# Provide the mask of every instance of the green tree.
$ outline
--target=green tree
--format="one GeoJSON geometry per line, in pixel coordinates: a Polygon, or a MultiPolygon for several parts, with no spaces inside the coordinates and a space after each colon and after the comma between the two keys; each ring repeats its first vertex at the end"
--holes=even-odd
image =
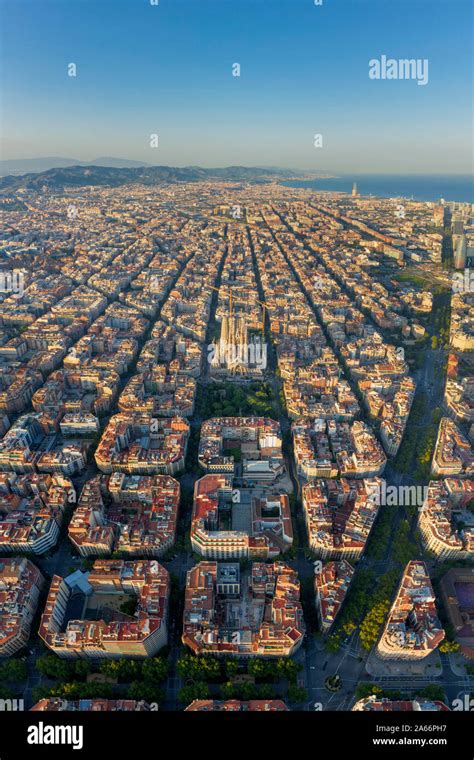
{"type": "Polygon", "coordinates": [[[245,701],[251,700],[255,699],[258,695],[258,691],[256,685],[250,682],[246,682],[241,684],[239,690],[241,699],[245,701]]]}
{"type": "Polygon", "coordinates": [[[380,636],[382,627],[384,623],[390,608],[390,601],[382,601],[373,606],[364,619],[360,628],[360,640],[363,647],[367,650],[371,649],[373,645],[377,642],[380,636]]]}
{"type": "Polygon", "coordinates": [[[36,668],[41,674],[49,678],[65,681],[70,677],[72,670],[72,663],[69,662],[53,655],[45,655],[38,658],[36,662],[36,668]]]}
{"type": "Polygon", "coordinates": [[[288,700],[293,703],[302,703],[307,701],[308,697],[307,691],[303,688],[297,686],[291,683],[288,688],[288,700]]]}
{"type": "Polygon", "coordinates": [[[239,668],[239,664],[237,660],[232,658],[228,658],[225,662],[225,668],[224,666],[226,676],[231,679],[237,675],[239,668]]]}
{"type": "Polygon", "coordinates": [[[197,657],[193,655],[186,654],[177,661],[177,673],[184,679],[191,678],[195,680],[206,681],[212,681],[220,679],[220,664],[217,659],[209,656],[197,657]]]}
{"type": "Polygon", "coordinates": [[[325,644],[325,648],[328,653],[335,653],[339,651],[341,644],[340,635],[333,633],[327,640],[325,644]]]}
{"type": "Polygon", "coordinates": [[[91,666],[89,662],[85,660],[76,660],[73,665],[74,669],[74,674],[79,677],[85,679],[91,671],[91,666]]]}
{"type": "Polygon", "coordinates": [[[207,683],[202,681],[192,684],[183,686],[178,693],[178,698],[181,703],[188,705],[194,700],[201,699],[207,699],[209,695],[209,688],[207,683]]]}
{"type": "Polygon", "coordinates": [[[261,684],[257,686],[257,693],[259,699],[274,699],[276,695],[274,686],[271,684],[261,684]]]}
{"type": "MultiPolygon", "coordinates": [[[[39,686],[37,687],[33,687],[32,692],[32,698],[33,704],[35,704],[44,698],[47,698],[50,694],[50,688],[43,686],[39,686]]],[[[2,692],[2,689],[0,689],[0,698],[5,698],[2,692]]]]}
{"type": "Polygon", "coordinates": [[[97,683],[70,682],[57,684],[41,693],[42,697],[58,696],[68,700],[100,698],[112,698],[114,694],[114,690],[111,684],[97,683]]]}
{"type": "Polygon", "coordinates": [[[357,700],[365,699],[373,695],[378,696],[382,695],[382,688],[374,684],[362,683],[358,683],[355,690],[355,695],[357,700]]]}
{"type": "Polygon", "coordinates": [[[285,678],[292,684],[296,683],[297,675],[300,670],[302,666],[294,660],[280,658],[277,662],[277,673],[280,677],[285,678]]]}
{"type": "Polygon", "coordinates": [[[236,698],[237,690],[235,684],[231,681],[223,683],[220,687],[220,691],[222,699],[226,700],[236,698]]]}
{"type": "Polygon", "coordinates": [[[130,681],[140,677],[142,665],[141,661],[121,659],[119,660],[105,660],[100,663],[100,672],[108,677],[116,679],[120,681],[130,681]]]}
{"type": "Polygon", "coordinates": [[[268,679],[276,677],[279,674],[277,662],[270,660],[266,660],[255,658],[249,661],[247,670],[249,675],[251,675],[257,679],[268,679]]]}
{"type": "Polygon", "coordinates": [[[439,651],[444,653],[455,652],[459,651],[460,647],[459,643],[452,641],[446,640],[441,643],[439,647],[439,651]]]}
{"type": "Polygon", "coordinates": [[[14,682],[27,680],[27,666],[25,660],[16,659],[12,659],[0,664],[0,680],[5,681],[12,681],[14,682]]]}
{"type": "Polygon", "coordinates": [[[443,688],[437,684],[429,684],[418,692],[417,696],[429,700],[445,701],[446,697],[443,688]]]}
{"type": "Polygon", "coordinates": [[[165,697],[164,691],[151,682],[133,681],[127,689],[127,697],[134,700],[159,703],[163,701],[165,697]]]}
{"type": "Polygon", "coordinates": [[[141,671],[142,673],[142,677],[145,681],[159,683],[166,679],[169,669],[169,662],[163,658],[156,657],[148,659],[143,662],[141,671]]]}

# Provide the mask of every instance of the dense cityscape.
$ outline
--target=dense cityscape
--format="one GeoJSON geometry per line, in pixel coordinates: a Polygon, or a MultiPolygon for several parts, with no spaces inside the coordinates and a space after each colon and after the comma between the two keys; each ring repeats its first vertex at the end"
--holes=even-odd
{"type": "Polygon", "coordinates": [[[107,756],[129,760],[139,752],[246,757],[252,751],[265,760],[307,751],[330,757],[399,757],[408,748],[425,760],[473,760],[474,664],[474,219],[472,73],[474,4],[468,0],[0,0],[0,760],[107,756]]]}
{"type": "Polygon", "coordinates": [[[0,341],[0,647],[1,697],[35,711],[448,711],[470,702],[474,683],[474,297],[470,270],[474,257],[473,207],[466,203],[417,201],[361,196],[355,183],[351,194],[296,189],[276,181],[208,181],[149,184],[87,184],[88,168],[79,184],[21,186],[2,194],[0,341]]]}

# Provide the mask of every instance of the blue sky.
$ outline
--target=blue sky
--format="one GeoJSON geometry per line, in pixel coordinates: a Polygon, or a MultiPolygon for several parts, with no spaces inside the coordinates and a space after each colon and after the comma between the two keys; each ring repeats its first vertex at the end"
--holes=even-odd
{"type": "Polygon", "coordinates": [[[314,0],[160,0],[156,7],[147,0],[0,0],[1,40],[0,65],[2,158],[64,156],[85,160],[100,156],[119,156],[157,164],[219,166],[231,164],[281,166],[344,172],[470,173],[472,158],[472,8],[470,0],[323,0],[323,6],[314,6],[314,0]],[[383,54],[393,58],[429,59],[429,83],[422,87],[415,81],[369,80],[368,61],[383,54]],[[313,135],[323,134],[323,148],[314,148],[313,135]],[[159,148],[150,148],[151,133],[159,134],[159,148]],[[77,77],[67,76],[67,64],[77,65],[77,77]],[[232,77],[232,63],[241,65],[241,77],[232,77]]]}

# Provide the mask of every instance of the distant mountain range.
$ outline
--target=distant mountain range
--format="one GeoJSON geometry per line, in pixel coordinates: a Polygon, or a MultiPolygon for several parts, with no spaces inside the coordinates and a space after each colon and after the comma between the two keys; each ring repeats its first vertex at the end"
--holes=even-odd
{"type": "MultiPolygon", "coordinates": [[[[252,182],[251,183],[267,182],[271,179],[309,179],[327,175],[323,173],[284,169],[235,166],[220,168],[204,168],[196,166],[176,167],[144,165],[129,166],[137,162],[128,162],[128,166],[120,167],[102,164],[83,164],[58,167],[19,175],[11,174],[0,178],[0,192],[7,193],[23,188],[34,190],[45,190],[61,191],[66,186],[85,186],[90,185],[99,186],[103,185],[117,187],[127,184],[141,184],[150,185],[209,180],[252,182]]],[[[121,159],[97,159],[97,161],[112,162],[121,159]]]]}
{"type": "Polygon", "coordinates": [[[44,158],[21,159],[14,159],[0,160],[0,176],[15,175],[21,175],[29,173],[33,173],[44,172],[54,168],[63,168],[73,166],[96,166],[122,168],[149,166],[148,163],[131,160],[112,157],[100,157],[90,161],[82,161],[73,158],[55,157],[42,157],[44,158]]]}

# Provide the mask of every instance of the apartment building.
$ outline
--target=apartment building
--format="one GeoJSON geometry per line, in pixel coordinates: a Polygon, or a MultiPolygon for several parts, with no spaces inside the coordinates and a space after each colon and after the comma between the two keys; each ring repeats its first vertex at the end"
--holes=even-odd
{"type": "Polygon", "coordinates": [[[132,557],[158,558],[174,545],[180,494],[180,484],[169,475],[135,475],[129,476],[121,472],[115,472],[108,476],[96,476],[85,483],[68,527],[69,538],[81,556],[109,556],[114,550],[132,557]]]}
{"type": "Polygon", "coordinates": [[[303,485],[303,505],[309,544],[316,556],[325,559],[355,561],[362,556],[379,508],[374,494],[381,493],[383,481],[379,478],[357,480],[343,478],[339,479],[318,479],[303,485]]]}
{"type": "Polygon", "coordinates": [[[29,638],[31,626],[37,607],[41,590],[44,583],[43,576],[36,566],[26,558],[14,558],[10,559],[0,559],[0,656],[5,657],[11,656],[26,646],[29,638]]]}
{"type": "Polygon", "coordinates": [[[274,490],[270,487],[250,489],[233,488],[233,475],[209,474],[195,482],[191,531],[191,543],[194,551],[208,559],[248,558],[254,560],[272,559],[291,548],[293,540],[291,513],[288,495],[274,490]]]}
{"type": "Polygon", "coordinates": [[[129,474],[174,474],[183,469],[189,434],[189,423],[181,417],[157,418],[146,415],[121,413],[111,417],[95,452],[95,459],[98,467],[102,472],[109,473],[120,471],[129,474]]]}
{"type": "Polygon", "coordinates": [[[436,608],[435,597],[426,564],[419,561],[410,561],[406,567],[394,602],[391,608],[384,630],[375,650],[378,657],[382,659],[420,660],[433,653],[446,636],[438,617],[436,608]]]}
{"type": "Polygon", "coordinates": [[[326,562],[320,571],[316,569],[314,577],[316,607],[320,629],[326,635],[331,629],[340,610],[350,586],[351,581],[355,571],[353,567],[345,560],[326,562]]]}
{"type": "Polygon", "coordinates": [[[168,571],[155,560],[148,561],[96,560],[91,571],[87,573],[77,573],[65,578],[55,575],[52,580],[44,611],[40,623],[39,634],[47,647],[63,658],[94,658],[143,657],[153,656],[167,643],[168,611],[170,584],[168,571]],[[137,608],[134,616],[120,612],[120,602],[136,597],[137,608]],[[77,610],[77,602],[73,604],[73,597],[78,597],[82,603],[84,617],[80,619],[71,616],[71,607],[77,610]]]}
{"type": "Polygon", "coordinates": [[[65,510],[68,505],[75,503],[76,494],[72,480],[61,475],[37,474],[21,475],[12,472],[8,473],[0,473],[0,552],[21,554],[30,553],[41,555],[53,548],[57,542],[65,510]]]}
{"type": "Polygon", "coordinates": [[[182,642],[196,654],[232,655],[241,656],[283,657],[293,655],[301,645],[304,637],[305,628],[300,596],[300,584],[296,573],[281,561],[271,564],[253,563],[249,572],[241,574],[239,564],[205,561],[196,565],[187,573],[182,642]]]}

